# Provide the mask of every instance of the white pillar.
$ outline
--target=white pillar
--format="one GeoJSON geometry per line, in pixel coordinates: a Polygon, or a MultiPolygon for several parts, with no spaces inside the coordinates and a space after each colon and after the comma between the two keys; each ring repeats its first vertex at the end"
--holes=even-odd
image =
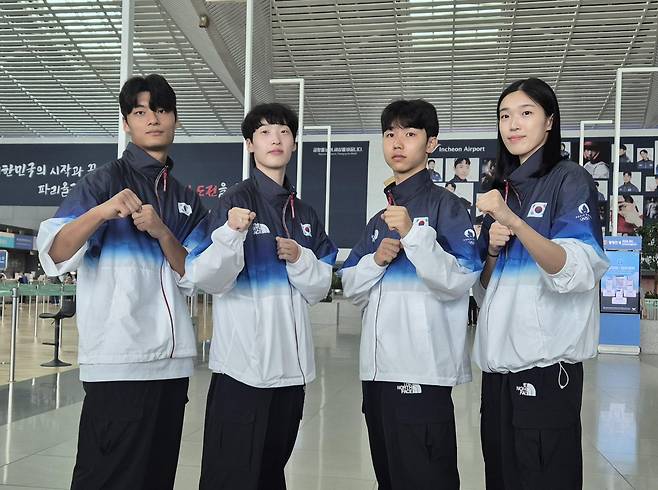
{"type": "MultiPolygon", "coordinates": [[[[254,0],[247,0],[246,19],[245,64],[244,95],[244,116],[246,116],[251,109],[252,73],[253,41],[253,26],[254,0]]],[[[244,181],[249,178],[250,170],[250,158],[245,141],[243,144],[243,166],[242,177],[244,181]]]]}
{"type": "MultiPolygon", "coordinates": [[[[122,7],[121,49],[120,66],[120,79],[119,90],[129,77],[132,75],[133,60],[134,26],[135,0],[122,0],[122,7]]],[[[127,135],[123,129],[123,116],[119,110],[118,133],[118,147],[117,149],[118,157],[121,157],[127,145],[127,135]]]]}

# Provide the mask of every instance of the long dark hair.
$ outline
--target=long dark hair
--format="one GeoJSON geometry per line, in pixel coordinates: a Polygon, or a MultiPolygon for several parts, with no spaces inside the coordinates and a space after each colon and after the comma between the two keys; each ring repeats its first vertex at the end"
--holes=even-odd
{"type": "MultiPolygon", "coordinates": [[[[516,81],[509,85],[500,95],[497,106],[497,115],[499,120],[501,102],[506,96],[517,91],[521,91],[542,107],[547,117],[553,116],[552,126],[548,133],[548,137],[543,149],[543,160],[539,169],[532,177],[540,177],[549,173],[561,159],[561,146],[560,115],[558,102],[554,91],[546,82],[536,77],[516,81]]],[[[503,189],[506,178],[520,165],[519,157],[511,154],[505,145],[498,128],[497,143],[497,161],[494,174],[493,188],[503,189]]]]}

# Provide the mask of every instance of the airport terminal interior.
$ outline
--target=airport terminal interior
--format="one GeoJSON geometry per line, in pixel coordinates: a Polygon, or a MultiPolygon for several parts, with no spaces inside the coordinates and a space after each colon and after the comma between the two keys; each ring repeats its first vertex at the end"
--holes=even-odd
{"type": "MultiPolygon", "coordinates": [[[[561,113],[561,158],[585,167],[597,185],[597,210],[581,204],[580,214],[597,213],[610,267],[597,286],[596,324],[600,326],[598,356],[585,360],[581,419],[584,490],[658,490],[658,165],[658,0],[0,0],[0,477],[0,490],[70,489],[84,392],[81,381],[75,295],[80,293],[76,271],[49,278],[39,258],[36,237],[42,222],[51,218],[79,181],[120,156],[129,141],[119,110],[119,92],[127,77],[160,73],[173,86],[177,100],[176,138],[170,149],[173,177],[197,195],[205,209],[214,210],[222,195],[249,175],[249,161],[240,127],[246,112],[257,103],[277,101],[289,105],[300,117],[297,147],[286,172],[301,199],[312,206],[337,249],[336,272],[361,238],[367,221],[388,206],[384,188],[392,173],[385,160],[380,119],[383,108],[396,99],[423,99],[435,105],[439,121],[439,145],[429,154],[428,167],[433,184],[457,195],[479,233],[484,217],[476,204],[489,189],[499,153],[497,102],[503,89],[516,80],[538,76],[555,90],[561,113]]],[[[378,489],[362,407],[362,385],[358,374],[363,312],[344,295],[340,275],[334,273],[328,297],[309,308],[317,377],[306,388],[303,416],[292,454],[285,468],[287,488],[294,490],[374,490],[378,489]]],[[[199,489],[214,307],[220,300],[199,288],[188,300],[185,312],[191,317],[198,351],[188,393],[175,485],[176,490],[199,489]]],[[[481,370],[473,363],[473,380],[453,388],[459,474],[462,490],[485,490],[485,474],[480,437],[481,370]]],[[[474,305],[464,323],[469,349],[479,326],[474,305]]],[[[100,322],[108,312],[96,311],[100,322]]]]}

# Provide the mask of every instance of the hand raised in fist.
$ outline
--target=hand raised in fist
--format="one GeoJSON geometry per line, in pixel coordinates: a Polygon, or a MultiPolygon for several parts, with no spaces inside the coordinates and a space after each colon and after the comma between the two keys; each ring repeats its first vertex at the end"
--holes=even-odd
{"type": "Polygon", "coordinates": [[[243,232],[247,230],[251,225],[256,216],[256,213],[247,209],[236,207],[234,207],[229,210],[228,215],[228,223],[229,227],[236,231],[243,232]]]}
{"type": "Polygon", "coordinates": [[[402,248],[400,240],[389,238],[384,238],[381,242],[375,254],[374,259],[377,264],[381,267],[389,265],[397,256],[402,248]]]}

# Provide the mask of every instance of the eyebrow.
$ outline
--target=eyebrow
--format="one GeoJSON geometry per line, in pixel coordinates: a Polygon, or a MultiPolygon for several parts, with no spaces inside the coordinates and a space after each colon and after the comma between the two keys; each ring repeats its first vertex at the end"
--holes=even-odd
{"type": "MultiPolygon", "coordinates": [[[[524,104],[518,107],[521,107],[519,108],[532,107],[537,107],[537,105],[535,104],[527,103],[529,104],[524,104]]],[[[510,108],[504,107],[503,107],[499,109],[499,112],[508,111],[510,110],[510,108]]]]}

